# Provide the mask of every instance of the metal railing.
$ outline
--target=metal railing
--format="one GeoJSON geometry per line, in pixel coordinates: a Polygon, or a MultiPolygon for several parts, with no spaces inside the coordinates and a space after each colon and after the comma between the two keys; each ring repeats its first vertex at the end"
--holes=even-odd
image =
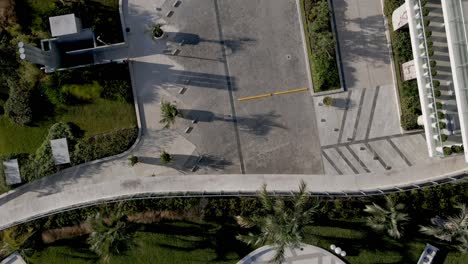
{"type": "MultiPolygon", "coordinates": [[[[161,193],[149,192],[132,195],[117,196],[111,198],[94,200],[94,201],[75,204],[67,207],[59,208],[48,212],[23,219],[14,222],[0,227],[0,231],[14,226],[39,219],[53,215],[70,211],[102,204],[149,199],[193,198],[212,198],[235,197],[255,197],[259,195],[259,191],[229,191],[231,192],[219,191],[212,192],[206,191],[200,192],[177,192],[161,193]]],[[[386,188],[378,189],[372,189],[359,191],[327,192],[308,192],[309,197],[341,198],[364,197],[383,195],[394,193],[403,192],[431,187],[449,183],[453,183],[460,182],[468,178],[468,170],[462,173],[438,179],[403,185],[398,185],[386,188]]],[[[294,195],[296,191],[270,191],[269,195],[279,197],[289,197],[294,195]]]]}
{"type": "MultiPolygon", "coordinates": [[[[428,84],[429,85],[431,96],[427,98],[431,101],[432,107],[433,117],[430,117],[432,124],[430,124],[430,128],[426,128],[430,130],[435,122],[435,131],[437,135],[437,140],[431,138],[432,141],[441,148],[441,152],[435,151],[435,156],[443,156],[442,150],[443,144],[441,136],[441,132],[439,122],[438,112],[435,93],[433,78],[432,73],[432,68],[430,64],[429,47],[428,49],[427,43],[426,30],[424,22],[424,18],[423,7],[421,0],[411,0],[411,8],[415,8],[417,12],[415,17],[417,34],[416,38],[419,42],[422,41],[418,46],[423,45],[423,54],[421,54],[423,61],[423,67],[424,65],[428,68],[422,70],[427,72],[427,76],[422,75],[425,79],[425,86],[427,86],[422,89],[427,89],[428,84]],[[422,34],[422,38],[418,36],[422,34]],[[417,27],[420,26],[420,28],[417,27]]],[[[429,111],[431,111],[431,107],[428,107],[429,111]]]]}

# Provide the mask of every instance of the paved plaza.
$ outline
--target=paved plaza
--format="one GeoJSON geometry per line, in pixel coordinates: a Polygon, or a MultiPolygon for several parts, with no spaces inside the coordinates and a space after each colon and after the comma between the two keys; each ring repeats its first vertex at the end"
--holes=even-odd
{"type": "Polygon", "coordinates": [[[409,167],[419,163],[430,163],[423,131],[415,131],[404,135],[400,127],[399,110],[395,85],[393,80],[390,48],[387,41],[385,24],[380,1],[366,0],[355,0],[337,1],[332,1],[335,13],[339,46],[342,58],[343,76],[346,92],[328,95],[334,99],[334,106],[326,106],[322,103],[324,96],[319,96],[314,98],[322,150],[324,169],[326,174],[356,174],[389,170],[409,167]]]}
{"type": "MultiPolygon", "coordinates": [[[[238,98],[286,90],[307,87],[307,76],[296,4],[293,0],[273,2],[267,0],[251,1],[200,0],[183,2],[170,18],[162,17],[159,21],[166,21],[168,37],[155,45],[164,45],[165,54],[143,65],[144,69],[135,71],[136,80],[152,74],[151,81],[155,89],[150,96],[141,96],[144,104],[152,98],[174,101],[183,110],[185,119],[176,125],[177,132],[197,147],[194,156],[206,156],[221,165],[224,173],[323,173],[313,101],[307,92],[240,102],[238,98]],[[188,127],[192,127],[190,134],[184,132],[188,127]],[[184,88],[183,94],[178,93],[184,88]]],[[[135,65],[139,67],[148,52],[148,47],[137,44],[131,48],[136,57],[141,57],[135,65]]],[[[136,19],[145,19],[141,14],[149,11],[143,8],[132,11],[136,19]]],[[[163,10],[158,14],[164,14],[173,7],[162,4],[163,10]]],[[[204,167],[197,173],[206,173],[210,171],[204,167]]],[[[133,31],[132,35],[140,33],[133,31]]]]}

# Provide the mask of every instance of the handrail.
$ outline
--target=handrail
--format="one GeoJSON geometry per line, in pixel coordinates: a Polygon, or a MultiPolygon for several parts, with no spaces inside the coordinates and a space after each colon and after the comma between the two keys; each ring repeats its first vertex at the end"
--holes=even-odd
{"type": "MultiPolygon", "coordinates": [[[[202,191],[198,192],[157,193],[151,192],[120,196],[100,199],[89,202],[80,203],[57,209],[13,222],[9,224],[0,227],[0,231],[14,226],[49,216],[74,210],[102,204],[113,203],[123,201],[130,201],[148,199],[192,198],[212,198],[235,197],[254,197],[258,196],[258,191],[213,192],[202,191]]],[[[435,180],[430,180],[414,183],[410,183],[403,185],[397,185],[386,188],[364,190],[352,192],[308,192],[309,197],[322,197],[333,198],[356,197],[366,197],[382,195],[393,193],[403,192],[455,182],[462,181],[468,178],[468,170],[464,172],[435,180]]],[[[279,192],[269,191],[269,196],[284,197],[289,197],[295,194],[297,191],[279,192]]]]}
{"type": "MultiPolygon", "coordinates": [[[[419,18],[422,30],[424,40],[423,43],[424,44],[426,64],[427,64],[428,75],[430,82],[429,84],[431,89],[432,97],[432,101],[434,112],[434,118],[435,120],[439,146],[443,149],[443,143],[441,137],[441,132],[439,124],[439,118],[437,114],[438,113],[434,88],[432,75],[432,71],[430,63],[429,50],[427,44],[426,31],[424,23],[424,19],[423,8],[421,1],[422,0],[418,0],[419,18]]],[[[434,140],[433,137],[431,140],[435,141],[434,140]]],[[[436,153],[437,155],[437,150],[436,153]]]]}

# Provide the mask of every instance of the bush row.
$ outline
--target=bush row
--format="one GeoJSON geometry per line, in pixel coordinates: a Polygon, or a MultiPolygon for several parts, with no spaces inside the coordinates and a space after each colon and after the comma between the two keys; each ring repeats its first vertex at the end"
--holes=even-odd
{"type": "MultiPolygon", "coordinates": [[[[259,214],[262,207],[260,201],[254,197],[233,197],[231,198],[185,198],[151,199],[128,201],[124,202],[125,211],[133,213],[151,210],[182,212],[192,211],[197,212],[203,219],[211,221],[219,220],[223,221],[236,215],[250,216],[259,214]]],[[[412,223],[417,224],[426,223],[435,215],[448,215],[457,211],[455,204],[465,202],[468,195],[468,182],[462,182],[455,184],[447,184],[404,192],[390,194],[397,202],[405,204],[407,211],[410,215],[412,223]]],[[[329,219],[355,220],[363,218],[362,212],[366,205],[374,202],[383,203],[383,196],[374,196],[372,197],[346,198],[317,198],[319,202],[317,223],[325,222],[329,219]]],[[[78,209],[51,216],[38,221],[45,229],[62,227],[80,223],[100,210],[103,205],[99,205],[86,208],[78,209]]],[[[316,198],[312,198],[307,202],[312,205],[316,203],[316,198]]]]}
{"type": "Polygon", "coordinates": [[[328,1],[324,0],[304,0],[304,7],[306,19],[306,34],[309,40],[311,51],[311,66],[314,88],[315,91],[325,91],[340,88],[340,81],[335,51],[336,41],[333,35],[331,25],[331,15],[328,1]]]}
{"type": "MultiPolygon", "coordinates": [[[[399,73],[397,76],[397,82],[399,87],[399,91],[401,107],[401,125],[403,129],[408,130],[416,129],[421,127],[417,123],[418,116],[421,115],[420,103],[417,84],[416,80],[404,81],[401,78],[399,73]]],[[[385,0],[384,7],[384,13],[390,26],[390,33],[394,56],[396,69],[398,73],[400,72],[400,65],[413,59],[410,35],[408,29],[403,28],[393,32],[392,19],[392,12],[406,2],[403,0],[385,0]]]]}
{"type": "MultiPolygon", "coordinates": [[[[27,182],[32,181],[57,172],[65,168],[69,167],[69,165],[62,165],[56,166],[53,159],[52,151],[50,145],[50,140],[66,137],[70,153],[71,165],[75,165],[102,158],[119,154],[127,150],[135,141],[138,135],[138,128],[129,128],[116,130],[111,132],[90,137],[79,138],[79,134],[78,129],[72,125],[63,123],[55,123],[49,130],[47,137],[39,148],[32,155],[22,154],[13,154],[6,156],[0,158],[0,160],[7,160],[13,158],[17,158],[19,163],[21,175],[22,179],[27,182]]],[[[0,177],[4,179],[4,172],[0,169],[0,177]]],[[[2,188],[2,182],[0,182],[0,188],[2,188]]],[[[7,188],[5,185],[3,188],[7,188]]]]}

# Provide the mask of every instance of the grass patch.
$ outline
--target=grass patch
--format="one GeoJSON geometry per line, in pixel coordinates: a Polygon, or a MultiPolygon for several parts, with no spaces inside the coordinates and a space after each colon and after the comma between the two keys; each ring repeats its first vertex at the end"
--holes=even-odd
{"type": "MultiPolygon", "coordinates": [[[[175,263],[179,264],[200,263],[211,263],[215,264],[234,263],[250,252],[250,248],[235,240],[235,236],[237,233],[237,226],[202,223],[179,222],[144,226],[141,231],[136,232],[135,241],[136,245],[122,255],[111,258],[110,263],[115,264],[137,263],[141,264],[160,263],[175,263]]],[[[75,240],[47,247],[36,252],[32,257],[28,258],[29,262],[35,264],[58,264],[64,263],[75,264],[96,263],[98,260],[96,256],[88,250],[88,245],[82,240],[75,240]]]]}
{"type": "Polygon", "coordinates": [[[91,136],[108,132],[117,129],[134,127],[136,123],[136,117],[133,105],[125,102],[107,100],[105,99],[97,99],[96,101],[88,104],[69,106],[67,111],[52,117],[38,126],[21,126],[14,123],[5,116],[0,116],[0,155],[4,155],[14,153],[26,153],[30,154],[36,151],[46,137],[48,129],[53,123],[60,121],[73,123],[79,126],[83,131],[85,136],[91,136]]]}
{"type": "Polygon", "coordinates": [[[58,121],[67,122],[71,122],[79,126],[85,132],[85,136],[91,136],[108,132],[120,128],[125,128],[134,127],[136,124],[136,117],[133,105],[125,102],[114,101],[103,99],[97,99],[96,101],[90,104],[74,106],[70,107],[67,112],[62,115],[58,118],[58,121]]]}
{"type": "Polygon", "coordinates": [[[3,155],[13,153],[33,153],[40,145],[47,134],[48,127],[33,127],[21,126],[14,123],[5,116],[0,116],[0,155],[3,155]]]}
{"type": "MultiPolygon", "coordinates": [[[[235,263],[251,251],[252,249],[245,245],[236,241],[235,237],[239,231],[237,227],[231,224],[178,222],[144,226],[141,231],[137,232],[135,237],[136,245],[121,255],[111,259],[110,263],[116,264],[125,263],[213,263],[235,263]]],[[[441,245],[431,239],[417,239],[396,241],[387,237],[376,234],[371,231],[361,222],[347,222],[335,223],[331,222],[342,227],[334,227],[326,225],[310,226],[306,229],[305,242],[314,245],[327,249],[332,244],[336,244],[345,250],[348,254],[345,260],[350,264],[393,263],[416,263],[426,243],[441,245]]],[[[96,263],[98,259],[93,253],[88,250],[88,245],[84,242],[86,238],[81,238],[59,243],[37,250],[32,257],[28,258],[29,263],[39,264],[44,263],[51,264],[66,263],[75,264],[96,263]]],[[[457,252],[448,252],[444,264],[464,263],[464,256],[457,252]]]]}

